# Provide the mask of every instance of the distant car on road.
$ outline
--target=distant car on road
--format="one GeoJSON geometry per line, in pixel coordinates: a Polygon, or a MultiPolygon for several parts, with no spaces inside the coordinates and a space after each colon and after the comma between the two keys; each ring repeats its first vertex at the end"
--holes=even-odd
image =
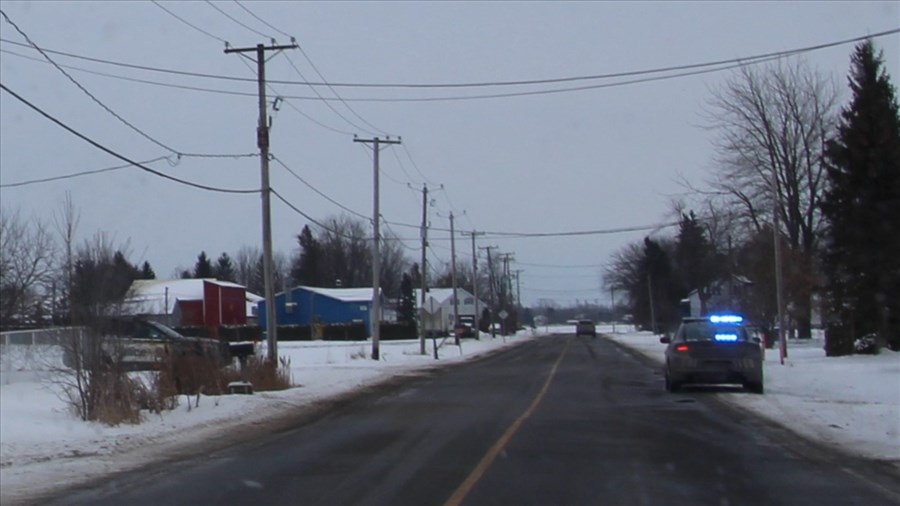
{"type": "Polygon", "coordinates": [[[596,329],[595,325],[593,321],[588,319],[577,320],[576,327],[576,337],[583,335],[589,335],[596,338],[596,329]]]}
{"type": "Polygon", "coordinates": [[[763,352],[760,339],[752,336],[744,325],[742,316],[737,315],[713,315],[703,318],[685,318],[673,338],[661,337],[659,342],[668,344],[665,354],[665,384],[668,391],[675,392],[684,384],[741,384],[749,391],[760,394],[764,393],[763,372],[763,352]]]}

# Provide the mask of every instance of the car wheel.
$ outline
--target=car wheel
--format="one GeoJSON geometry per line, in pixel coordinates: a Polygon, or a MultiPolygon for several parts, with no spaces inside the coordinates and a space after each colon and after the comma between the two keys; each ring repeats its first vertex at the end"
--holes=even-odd
{"type": "Polygon", "coordinates": [[[675,382],[671,381],[667,373],[665,376],[665,387],[666,391],[673,393],[677,392],[680,388],[680,383],[675,382]]]}
{"type": "Polygon", "coordinates": [[[754,381],[750,382],[744,383],[744,388],[749,392],[756,394],[760,394],[764,393],[765,389],[763,386],[762,382],[757,383],[754,381]]]}

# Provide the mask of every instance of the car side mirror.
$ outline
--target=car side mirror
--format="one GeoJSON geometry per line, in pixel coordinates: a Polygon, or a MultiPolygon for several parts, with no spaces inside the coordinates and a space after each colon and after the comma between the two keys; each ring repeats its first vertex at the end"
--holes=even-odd
{"type": "Polygon", "coordinates": [[[752,341],[757,344],[761,344],[762,342],[762,340],[758,337],[754,337],[753,336],[752,341]]]}
{"type": "Polygon", "coordinates": [[[663,344],[667,344],[671,342],[671,341],[670,337],[666,336],[664,336],[659,338],[659,342],[663,344]]]}

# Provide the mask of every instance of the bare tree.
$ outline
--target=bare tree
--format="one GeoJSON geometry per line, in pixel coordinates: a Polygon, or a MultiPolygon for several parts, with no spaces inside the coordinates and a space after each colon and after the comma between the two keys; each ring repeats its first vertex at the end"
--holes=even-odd
{"type": "Polygon", "coordinates": [[[258,247],[243,245],[234,256],[235,262],[235,267],[237,279],[237,283],[247,287],[252,293],[262,294],[264,290],[254,290],[253,280],[258,260],[262,255],[261,249],[258,247]]]}
{"type": "Polygon", "coordinates": [[[80,213],[75,207],[70,192],[66,192],[64,199],[61,203],[60,207],[54,214],[54,225],[62,246],[61,251],[62,259],[58,262],[60,274],[57,278],[61,280],[59,288],[54,295],[57,301],[55,305],[58,309],[59,314],[55,315],[56,324],[61,321],[71,322],[71,307],[70,296],[72,292],[72,287],[74,268],[74,258],[75,236],[80,219],[80,213]]]}
{"type": "Polygon", "coordinates": [[[55,246],[52,236],[47,227],[42,221],[36,218],[24,220],[18,210],[13,212],[6,209],[0,209],[0,295],[0,326],[27,324],[33,315],[34,309],[41,306],[46,282],[50,280],[54,267],[55,246]]]}
{"type": "Polygon", "coordinates": [[[823,146],[835,127],[838,93],[832,80],[812,70],[802,61],[782,62],[761,68],[744,67],[715,92],[709,103],[710,129],[716,132],[717,169],[710,183],[715,195],[735,212],[752,234],[762,231],[772,223],[773,210],[777,210],[790,250],[791,264],[786,264],[789,280],[787,298],[792,302],[801,337],[810,337],[811,295],[814,289],[815,256],[822,225],[819,204],[824,188],[823,146]]]}

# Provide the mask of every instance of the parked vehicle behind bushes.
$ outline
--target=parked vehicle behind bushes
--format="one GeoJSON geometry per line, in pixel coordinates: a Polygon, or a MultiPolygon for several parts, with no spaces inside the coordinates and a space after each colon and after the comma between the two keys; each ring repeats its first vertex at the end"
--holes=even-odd
{"type": "Polygon", "coordinates": [[[187,356],[211,358],[223,366],[231,363],[234,357],[243,358],[254,353],[253,347],[246,346],[242,343],[235,343],[233,347],[227,342],[217,339],[186,336],[161,323],[141,318],[118,318],[105,320],[83,336],[77,337],[81,341],[76,345],[64,346],[64,362],[67,367],[88,366],[97,360],[109,365],[115,365],[129,371],[148,370],[157,370],[167,358],[187,356]]]}

